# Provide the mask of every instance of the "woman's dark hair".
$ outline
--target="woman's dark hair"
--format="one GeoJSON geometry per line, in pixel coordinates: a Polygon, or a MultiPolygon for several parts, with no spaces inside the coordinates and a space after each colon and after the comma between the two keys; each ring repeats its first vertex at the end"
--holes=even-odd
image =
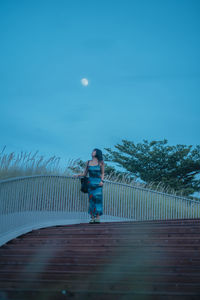
{"type": "Polygon", "coordinates": [[[94,156],[99,160],[97,161],[101,161],[99,162],[103,161],[103,155],[101,150],[96,148],[92,151],[96,151],[96,155],[94,156]]]}

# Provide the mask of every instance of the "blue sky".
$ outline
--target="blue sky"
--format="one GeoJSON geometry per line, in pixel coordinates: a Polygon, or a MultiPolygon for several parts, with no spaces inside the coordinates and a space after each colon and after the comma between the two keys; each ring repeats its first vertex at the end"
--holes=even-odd
{"type": "Polygon", "coordinates": [[[200,85],[200,62],[199,58],[200,48],[200,0],[122,0],[81,1],[75,0],[40,0],[28,1],[0,0],[0,107],[1,149],[5,144],[8,152],[33,151],[39,150],[39,153],[48,157],[54,155],[61,157],[63,166],[68,159],[90,159],[93,148],[99,148],[104,152],[105,147],[113,148],[124,139],[142,143],[142,139],[155,140],[167,139],[170,144],[178,144],[195,145],[199,144],[200,85]],[[86,87],[82,86],[80,81],[83,77],[88,78],[90,84],[86,87]]]}

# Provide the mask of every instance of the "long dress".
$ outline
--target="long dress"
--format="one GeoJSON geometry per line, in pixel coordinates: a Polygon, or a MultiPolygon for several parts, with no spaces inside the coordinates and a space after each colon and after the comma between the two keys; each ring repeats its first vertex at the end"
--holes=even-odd
{"type": "Polygon", "coordinates": [[[103,214],[103,203],[102,186],[98,186],[101,181],[101,169],[99,163],[98,165],[92,166],[88,166],[89,177],[88,180],[88,187],[89,205],[88,212],[92,217],[92,215],[96,217],[98,213],[99,216],[103,214]]]}

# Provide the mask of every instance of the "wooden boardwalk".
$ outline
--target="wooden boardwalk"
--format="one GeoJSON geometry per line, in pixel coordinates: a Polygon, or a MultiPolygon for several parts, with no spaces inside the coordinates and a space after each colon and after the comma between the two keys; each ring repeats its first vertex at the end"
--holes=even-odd
{"type": "Polygon", "coordinates": [[[50,227],[32,231],[13,240],[0,247],[0,300],[37,300],[92,299],[96,300],[103,299],[123,300],[130,299],[143,299],[147,300],[166,299],[172,300],[176,299],[185,300],[200,299],[200,219],[188,220],[153,221],[139,222],[115,222],[96,224],[81,224],[50,227]]]}

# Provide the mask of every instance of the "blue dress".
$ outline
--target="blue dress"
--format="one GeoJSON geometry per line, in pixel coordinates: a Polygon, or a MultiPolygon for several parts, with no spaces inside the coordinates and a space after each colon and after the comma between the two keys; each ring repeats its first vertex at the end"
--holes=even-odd
{"type": "Polygon", "coordinates": [[[88,189],[89,203],[89,207],[88,212],[92,217],[92,215],[96,217],[98,213],[99,216],[103,214],[103,201],[102,190],[103,190],[102,186],[98,186],[101,181],[101,168],[99,164],[95,166],[90,166],[88,165],[89,178],[88,179],[88,189]]]}

